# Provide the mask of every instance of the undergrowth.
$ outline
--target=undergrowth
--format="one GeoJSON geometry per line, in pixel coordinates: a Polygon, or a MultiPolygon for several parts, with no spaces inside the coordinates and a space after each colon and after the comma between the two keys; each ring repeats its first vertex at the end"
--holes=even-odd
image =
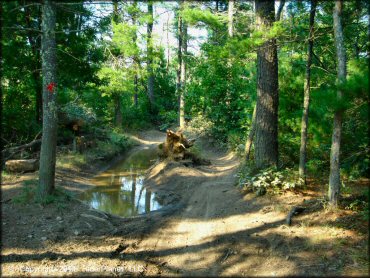
{"type": "Polygon", "coordinates": [[[103,160],[104,161],[112,159],[116,155],[121,153],[133,146],[134,142],[130,138],[123,134],[116,131],[111,131],[104,135],[105,139],[95,140],[95,147],[87,149],[81,153],[68,151],[63,153],[60,153],[57,158],[57,167],[60,167],[72,169],[76,167],[81,168],[87,165],[91,165],[97,161],[103,160]]]}
{"type": "Polygon", "coordinates": [[[244,164],[238,174],[238,179],[237,186],[247,191],[255,192],[258,197],[267,193],[272,194],[280,194],[287,190],[296,188],[304,186],[303,180],[299,179],[298,172],[290,168],[287,168],[280,170],[275,167],[270,167],[263,170],[258,170],[249,164],[244,164]]]}
{"type": "Polygon", "coordinates": [[[23,186],[20,193],[12,199],[12,202],[16,204],[39,204],[43,205],[54,204],[56,205],[58,209],[63,209],[67,207],[67,203],[72,200],[72,194],[64,189],[60,187],[56,187],[53,193],[44,197],[45,198],[40,198],[37,193],[37,180],[28,180],[23,182],[23,186]]]}

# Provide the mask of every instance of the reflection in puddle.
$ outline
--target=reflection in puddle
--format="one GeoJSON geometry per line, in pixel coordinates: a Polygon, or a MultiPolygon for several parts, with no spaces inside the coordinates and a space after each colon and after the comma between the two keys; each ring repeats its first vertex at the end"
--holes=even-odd
{"type": "Polygon", "coordinates": [[[93,182],[96,187],[82,194],[80,198],[94,208],[100,210],[110,213],[122,216],[131,216],[148,212],[161,208],[160,204],[157,200],[155,194],[151,192],[143,186],[144,180],[144,171],[149,168],[156,158],[156,151],[153,147],[152,149],[142,149],[132,154],[117,165],[94,178],[93,182]]]}

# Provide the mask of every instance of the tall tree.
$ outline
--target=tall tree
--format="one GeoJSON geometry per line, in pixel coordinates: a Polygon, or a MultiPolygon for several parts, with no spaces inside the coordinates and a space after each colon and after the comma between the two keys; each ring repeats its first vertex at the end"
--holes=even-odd
{"type": "Polygon", "coordinates": [[[177,81],[177,91],[179,98],[179,124],[180,128],[185,128],[185,103],[184,98],[186,83],[186,63],[185,58],[187,50],[187,26],[182,16],[182,13],[184,9],[184,1],[180,0],[179,3],[178,26],[178,58],[177,81]]]}
{"type": "MultiPolygon", "coordinates": [[[[335,109],[334,119],[330,160],[330,166],[329,189],[328,195],[330,204],[336,207],[340,193],[340,187],[341,183],[340,176],[340,151],[342,127],[342,120],[343,110],[340,106],[335,109]]],[[[337,100],[340,104],[343,94],[342,90],[340,87],[346,80],[347,71],[346,66],[346,52],[344,43],[344,39],[342,23],[343,0],[336,0],[333,12],[334,30],[334,37],[337,60],[337,79],[339,87],[337,91],[337,100]]]]}
{"type": "Polygon", "coordinates": [[[305,80],[304,89],[304,96],[303,111],[301,123],[301,137],[300,152],[299,173],[299,177],[304,180],[304,183],[306,183],[306,168],[307,146],[307,140],[308,120],[310,100],[310,88],[311,70],[312,58],[313,54],[314,34],[314,24],[315,16],[317,1],[315,0],[311,0],[311,5],[309,25],[308,55],[307,59],[305,80]]]}
{"type": "MultiPolygon", "coordinates": [[[[269,38],[257,49],[257,95],[256,118],[256,131],[255,154],[255,160],[257,168],[263,168],[274,165],[277,166],[278,162],[278,107],[279,103],[278,86],[278,66],[276,38],[269,38]]],[[[255,1],[257,24],[257,28],[262,31],[266,31],[271,28],[275,20],[274,1],[255,1]]]]}
{"type": "Polygon", "coordinates": [[[38,196],[42,199],[54,191],[55,183],[56,146],[57,140],[57,86],[56,88],[57,81],[56,44],[55,37],[56,15],[56,10],[55,3],[49,0],[45,0],[42,7],[42,31],[41,46],[42,50],[41,55],[42,62],[43,90],[43,128],[41,149],[40,158],[39,184],[38,189],[38,196]]]}
{"type": "Polygon", "coordinates": [[[152,40],[153,20],[154,22],[153,15],[153,2],[154,1],[150,0],[148,2],[148,14],[147,35],[147,50],[148,62],[147,60],[148,66],[148,93],[149,99],[151,106],[153,106],[154,100],[154,82],[153,61],[153,44],[152,40]]]}
{"type": "MultiPolygon", "coordinates": [[[[139,78],[138,73],[140,66],[139,54],[136,51],[133,57],[133,59],[135,71],[134,78],[134,105],[137,106],[138,104],[138,82],[139,78]]],[[[137,21],[137,0],[134,0],[133,5],[132,23],[135,28],[137,21]]],[[[133,37],[133,43],[136,49],[137,47],[137,33],[136,31],[133,37]]]]}
{"type": "Polygon", "coordinates": [[[253,141],[253,138],[255,134],[256,128],[256,106],[255,104],[253,111],[251,124],[251,128],[250,128],[245,146],[245,156],[246,160],[249,160],[250,153],[253,141]]]}
{"type": "Polygon", "coordinates": [[[233,23],[234,7],[234,0],[229,0],[228,5],[228,34],[230,38],[233,37],[233,23]]]}
{"type": "MultiPolygon", "coordinates": [[[[245,157],[247,161],[249,158],[253,142],[253,139],[255,135],[256,129],[256,113],[257,103],[254,107],[252,116],[251,127],[248,134],[247,140],[245,146],[245,157]]],[[[275,17],[277,22],[278,21],[279,21],[281,17],[282,12],[285,4],[285,0],[281,0],[279,5],[278,10],[275,17]]]]}

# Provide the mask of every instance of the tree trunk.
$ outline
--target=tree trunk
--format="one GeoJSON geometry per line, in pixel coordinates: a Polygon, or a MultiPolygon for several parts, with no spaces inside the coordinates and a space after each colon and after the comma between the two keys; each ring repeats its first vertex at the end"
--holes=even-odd
{"type": "Polygon", "coordinates": [[[285,4],[285,0],[281,0],[279,5],[278,10],[276,14],[276,21],[279,21],[281,17],[282,12],[285,4]]]}
{"type": "Polygon", "coordinates": [[[42,9],[42,37],[41,41],[42,53],[42,65],[43,87],[43,131],[40,158],[40,166],[39,177],[38,196],[42,199],[53,192],[55,187],[55,172],[56,154],[57,132],[57,106],[56,67],[57,67],[56,54],[55,28],[56,22],[56,10],[55,3],[49,0],[45,0],[42,9]]]}
{"type": "MultiPolygon", "coordinates": [[[[253,142],[254,137],[256,132],[256,110],[257,104],[255,104],[252,117],[251,129],[250,130],[245,147],[245,154],[246,160],[249,160],[250,153],[253,142]]],[[[281,17],[282,11],[285,4],[285,0],[281,0],[279,6],[276,16],[276,21],[279,21],[281,17]]]]}
{"type": "Polygon", "coordinates": [[[234,5],[234,0],[229,0],[228,5],[228,34],[230,38],[233,37],[233,21],[234,5]]]}
{"type": "MultiPolygon", "coordinates": [[[[182,55],[182,19],[179,12],[178,16],[178,20],[177,24],[179,25],[177,26],[178,32],[178,47],[177,54],[178,58],[177,71],[176,89],[176,93],[179,99],[179,123],[181,127],[180,107],[181,95],[181,75],[182,55]]],[[[180,12],[180,7],[179,10],[180,12]]]]}
{"type": "MultiPolygon", "coordinates": [[[[276,40],[274,38],[266,41],[257,49],[257,95],[256,118],[256,130],[255,157],[256,167],[261,169],[278,164],[278,107],[279,103],[278,86],[278,66],[276,40]]],[[[263,31],[271,27],[274,21],[275,16],[274,7],[274,1],[255,1],[256,9],[258,29],[263,31]]]]}
{"type": "Polygon", "coordinates": [[[123,121],[122,117],[121,104],[121,97],[119,93],[116,93],[114,97],[114,105],[115,115],[114,119],[115,121],[114,123],[116,127],[122,128],[123,121]]]}
{"type": "MultiPolygon", "coordinates": [[[[186,83],[186,63],[184,57],[187,51],[187,27],[183,20],[182,16],[179,13],[178,24],[178,35],[179,39],[178,44],[178,58],[179,62],[178,67],[178,74],[177,78],[178,84],[177,84],[179,99],[179,124],[180,128],[185,128],[185,110],[184,112],[185,104],[184,98],[186,83]]],[[[180,2],[180,13],[184,8],[184,1],[182,0],[180,2]]]]}
{"type": "Polygon", "coordinates": [[[316,4],[317,4],[316,0],[311,0],[310,20],[309,25],[309,32],[308,51],[308,55],[306,69],[306,74],[304,88],[304,98],[303,111],[301,123],[301,134],[300,155],[299,172],[299,176],[304,182],[306,185],[306,170],[307,148],[307,139],[308,121],[310,98],[310,86],[311,68],[313,52],[314,34],[314,21],[316,9],[316,4]]]}
{"type": "Polygon", "coordinates": [[[169,32],[169,23],[170,17],[168,14],[167,21],[167,27],[166,31],[167,39],[167,55],[166,70],[167,75],[169,72],[170,56],[170,49],[169,32]]]}
{"type": "Polygon", "coordinates": [[[254,107],[252,118],[251,128],[249,132],[245,147],[245,152],[246,160],[249,160],[250,153],[253,141],[254,133],[255,135],[256,125],[256,119],[255,121],[256,115],[256,104],[254,107]]]}
{"type": "MultiPolygon", "coordinates": [[[[230,55],[227,60],[227,75],[226,79],[227,85],[226,93],[224,98],[228,113],[231,109],[230,106],[233,98],[232,95],[232,88],[231,88],[233,76],[232,75],[232,62],[231,55],[230,55]]],[[[228,3],[228,37],[231,38],[233,37],[233,22],[234,4],[234,0],[229,0],[228,3]]]]}
{"type": "MultiPolygon", "coordinates": [[[[368,34],[367,51],[368,65],[370,69],[370,1],[367,2],[368,6],[367,14],[368,18],[368,34]]],[[[370,71],[369,73],[369,80],[370,78],[370,71]]]]}
{"type": "Polygon", "coordinates": [[[181,71],[181,86],[180,103],[179,107],[180,111],[180,128],[184,128],[185,126],[185,104],[186,84],[186,65],[187,45],[187,28],[186,23],[183,22],[183,32],[182,37],[183,35],[182,44],[182,52],[183,58],[182,56],[181,71]]]}
{"type": "MultiPolygon", "coordinates": [[[[140,63],[138,55],[137,56],[136,52],[133,58],[135,71],[134,80],[134,106],[137,107],[138,105],[138,73],[140,66],[139,62],[140,63]]],[[[136,10],[137,8],[137,0],[135,0],[134,3],[134,12],[132,15],[132,22],[133,26],[136,26],[137,16],[136,10]]],[[[136,48],[137,45],[137,36],[136,31],[133,37],[133,43],[136,48]]]]}
{"type": "Polygon", "coordinates": [[[151,107],[153,107],[154,99],[154,83],[153,62],[153,45],[152,40],[153,20],[153,2],[150,0],[148,2],[148,14],[149,18],[147,28],[147,36],[148,66],[148,94],[151,107]]]}
{"type": "MultiPolygon", "coordinates": [[[[343,112],[341,108],[336,108],[336,111],[334,115],[334,125],[333,130],[331,150],[330,157],[330,166],[329,189],[328,195],[330,204],[337,207],[338,197],[339,199],[341,181],[340,178],[340,149],[342,126],[342,116],[343,112]]],[[[340,0],[336,1],[333,13],[334,29],[334,38],[336,50],[338,70],[337,75],[338,83],[341,84],[346,81],[346,55],[345,51],[343,30],[341,21],[342,9],[343,2],[340,0]]],[[[340,102],[342,98],[342,92],[339,88],[337,91],[337,101],[340,102]]]]}

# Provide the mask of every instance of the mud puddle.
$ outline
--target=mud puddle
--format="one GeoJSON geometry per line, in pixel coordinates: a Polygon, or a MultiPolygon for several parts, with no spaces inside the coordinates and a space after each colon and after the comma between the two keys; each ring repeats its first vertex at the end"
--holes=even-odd
{"type": "Polygon", "coordinates": [[[113,214],[125,217],[133,216],[160,209],[162,206],[157,195],[144,187],[145,171],[155,162],[157,155],[155,147],[147,147],[134,152],[111,168],[95,177],[92,181],[94,188],[82,193],[79,197],[87,204],[96,209],[113,214]]]}

